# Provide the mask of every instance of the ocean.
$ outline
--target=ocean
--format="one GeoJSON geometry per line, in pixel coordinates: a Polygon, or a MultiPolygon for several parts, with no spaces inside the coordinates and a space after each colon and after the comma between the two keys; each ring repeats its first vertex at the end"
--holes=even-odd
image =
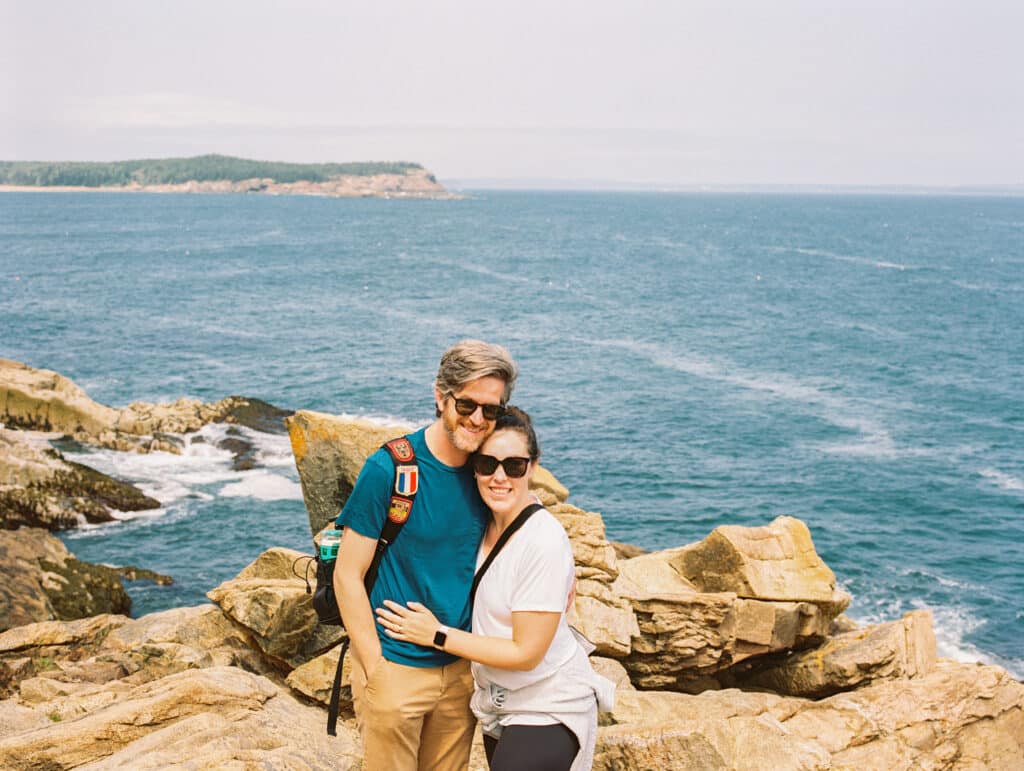
{"type": "MultiPolygon", "coordinates": [[[[1024,196],[512,192],[470,191],[466,199],[449,201],[173,194],[0,193],[0,355],[67,375],[105,404],[246,395],[289,407],[424,424],[433,417],[432,382],[440,352],[463,336],[501,342],[517,357],[522,373],[513,401],[534,414],[544,463],[571,491],[571,503],[602,514],[610,538],[657,550],[699,540],[718,524],[762,525],[785,513],[808,523],[818,551],[854,598],[849,614],[863,623],[891,620],[916,607],[933,611],[941,656],[997,663],[1024,678],[1024,226],[1024,196]]],[[[68,456],[134,482],[163,503],[162,509],[61,535],[81,560],[144,566],[175,577],[173,587],[129,584],[136,614],[205,601],[204,593],[274,544],[310,549],[306,517],[286,435],[251,433],[261,460],[254,470],[232,471],[229,455],[208,443],[225,427],[207,426],[181,456],[124,454],[78,446],[65,447],[68,456]]]]}

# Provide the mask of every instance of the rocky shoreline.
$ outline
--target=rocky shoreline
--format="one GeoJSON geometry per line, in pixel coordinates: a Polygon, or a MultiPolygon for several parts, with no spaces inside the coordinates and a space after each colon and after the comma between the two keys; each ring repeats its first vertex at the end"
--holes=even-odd
{"type": "MultiPolygon", "coordinates": [[[[135,488],[68,462],[49,444],[59,437],[130,452],[180,451],[180,436],[211,421],[288,428],[313,536],[339,509],[368,453],[405,429],[306,411],[292,413],[237,396],[210,405],[184,399],[171,405],[134,404],[119,411],[96,403],[63,376],[0,359],[0,561],[6,577],[0,600],[0,767],[28,769],[97,768],[359,768],[360,751],[350,712],[334,738],[324,732],[326,702],[343,632],[317,625],[300,567],[306,555],[276,546],[257,556],[239,575],[209,590],[210,604],[129,618],[119,569],[85,569],[49,531],[70,527],[130,504],[151,505],[135,488]]],[[[816,552],[807,525],[784,515],[761,527],[720,526],[700,542],[642,555],[608,542],[600,515],[571,505],[569,491],[542,468],[533,480],[534,491],[565,527],[573,546],[578,582],[573,621],[597,646],[593,664],[617,683],[616,708],[601,719],[595,769],[1007,769],[1024,767],[1024,686],[1000,668],[938,659],[930,614],[920,610],[888,623],[860,628],[843,614],[850,600],[816,552]]],[[[486,768],[478,738],[470,768],[486,768]]]]}
{"type": "Polygon", "coordinates": [[[278,182],[271,178],[254,178],[237,181],[225,180],[196,181],[168,184],[144,184],[136,183],[114,186],[68,186],[0,185],[0,192],[137,192],[160,193],[236,193],[278,195],[305,195],[350,198],[368,197],[375,198],[397,198],[458,199],[462,197],[449,191],[426,169],[413,169],[404,174],[345,175],[325,181],[278,182]]]}

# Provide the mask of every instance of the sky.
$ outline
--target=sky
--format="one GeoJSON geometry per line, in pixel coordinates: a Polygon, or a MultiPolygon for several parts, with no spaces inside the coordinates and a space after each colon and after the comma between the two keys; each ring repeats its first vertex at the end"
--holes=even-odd
{"type": "Polygon", "coordinates": [[[419,162],[444,181],[651,186],[739,185],[1024,185],[1024,0],[677,0],[665,2],[428,0],[241,1],[0,0],[0,160],[109,160],[221,153],[260,159],[310,162],[380,160],[419,162]]]}

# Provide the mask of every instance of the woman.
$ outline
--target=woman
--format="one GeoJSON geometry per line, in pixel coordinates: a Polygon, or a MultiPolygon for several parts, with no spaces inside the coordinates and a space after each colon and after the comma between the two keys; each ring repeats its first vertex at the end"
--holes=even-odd
{"type": "MultiPolygon", "coordinates": [[[[593,672],[587,654],[592,647],[567,625],[564,610],[575,577],[571,545],[562,526],[549,512],[535,505],[523,524],[512,533],[479,582],[474,601],[472,633],[442,627],[431,612],[420,603],[410,602],[407,608],[387,600],[377,611],[378,620],[389,636],[423,645],[433,645],[472,661],[476,689],[470,706],[481,723],[488,762],[492,771],[527,768],[564,771],[591,768],[596,736],[598,701],[609,708],[615,690],[611,682],[593,672]]],[[[471,459],[479,491],[492,515],[478,554],[478,572],[504,531],[535,501],[527,485],[539,457],[539,446],[528,415],[511,405],[497,421],[493,432],[471,459]]]]}

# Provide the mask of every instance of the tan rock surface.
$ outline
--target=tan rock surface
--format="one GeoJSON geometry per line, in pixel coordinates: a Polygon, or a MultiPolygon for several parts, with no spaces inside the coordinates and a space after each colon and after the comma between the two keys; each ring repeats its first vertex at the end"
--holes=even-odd
{"type": "Polygon", "coordinates": [[[118,666],[100,665],[99,670],[104,673],[98,678],[89,676],[87,665],[77,663],[92,656],[112,631],[131,621],[126,616],[106,614],[67,622],[57,621],[40,622],[15,627],[0,634],[0,698],[6,698],[19,689],[22,683],[38,675],[59,678],[67,671],[74,680],[105,680],[121,676],[123,672],[118,666]]]}
{"type": "Polygon", "coordinates": [[[1024,767],[1024,687],[1001,669],[941,661],[932,673],[912,680],[888,679],[819,701],[732,690],[708,691],[695,696],[660,692],[636,693],[643,700],[640,708],[617,712],[618,724],[600,728],[594,769],[848,769],[852,771],[935,768],[964,769],[1013,769],[1024,767]]]}
{"type": "MultiPolygon", "coordinates": [[[[751,657],[806,646],[825,638],[835,617],[845,609],[850,597],[837,591],[825,602],[788,601],[780,602],[742,599],[733,592],[704,592],[697,589],[693,581],[676,570],[690,546],[647,554],[618,562],[619,576],[611,587],[614,592],[630,602],[636,614],[639,632],[632,640],[632,651],[623,661],[637,686],[650,689],[696,691],[719,687],[713,675],[751,657]]],[[[809,594],[819,594],[819,587],[812,587],[809,594]]]]}
{"type": "Polygon", "coordinates": [[[787,695],[820,697],[855,688],[867,682],[884,678],[907,678],[924,676],[933,670],[937,657],[935,639],[930,611],[919,610],[908,613],[900,620],[867,627],[832,637],[819,647],[764,661],[749,660],[727,674],[730,682],[746,687],[762,687],[787,695]]]}
{"type": "Polygon", "coordinates": [[[236,577],[209,591],[206,596],[218,604],[223,613],[248,631],[259,648],[285,672],[307,662],[337,643],[343,634],[339,627],[320,626],[304,581],[292,573],[291,566],[299,560],[308,559],[308,555],[290,549],[272,548],[258,557],[236,577]]]}
{"type": "Polygon", "coordinates": [[[286,421],[307,510],[311,534],[319,533],[324,526],[335,519],[343,506],[367,457],[389,440],[409,432],[412,427],[405,425],[384,426],[364,419],[337,416],[301,409],[286,421]]]}
{"type": "MultiPolygon", "coordinates": [[[[286,679],[286,684],[303,695],[325,706],[329,704],[333,682],[341,649],[340,645],[293,670],[286,679]]],[[[346,652],[346,659],[343,665],[339,707],[343,711],[351,708],[352,700],[350,681],[351,665],[351,657],[346,652]]]]}
{"type": "Polygon", "coordinates": [[[218,667],[186,671],[130,688],[117,699],[70,720],[59,719],[49,726],[0,738],[0,767],[43,770],[94,766],[106,768],[140,768],[139,759],[145,755],[145,768],[164,767],[168,764],[187,762],[194,768],[216,768],[234,762],[263,763],[277,757],[283,766],[289,757],[313,768],[336,767],[347,759],[354,762],[355,741],[343,731],[336,741],[323,736],[322,711],[301,705],[266,678],[232,667],[218,667]]]}
{"type": "Polygon", "coordinates": [[[778,517],[769,525],[761,527],[719,526],[703,541],[680,549],[672,566],[701,592],[734,592],[738,597],[761,600],[831,602],[836,587],[835,576],[816,553],[808,528],[802,521],[791,517],[778,517]]]}
{"type": "Polygon", "coordinates": [[[271,669],[254,648],[250,635],[233,623],[214,605],[202,605],[192,607],[176,608],[143,616],[119,627],[108,635],[96,654],[100,660],[118,663],[135,683],[156,679],[187,669],[220,666],[235,666],[262,674],[271,669]]]}

